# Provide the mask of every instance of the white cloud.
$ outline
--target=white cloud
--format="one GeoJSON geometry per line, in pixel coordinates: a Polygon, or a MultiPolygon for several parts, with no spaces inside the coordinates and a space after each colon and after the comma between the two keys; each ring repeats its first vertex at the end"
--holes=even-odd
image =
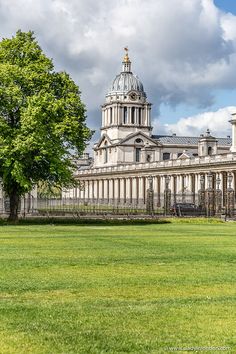
{"type": "Polygon", "coordinates": [[[160,127],[165,133],[170,134],[176,133],[177,135],[188,136],[198,136],[203,133],[205,133],[207,129],[210,129],[212,135],[219,137],[225,137],[229,135],[231,136],[231,126],[229,122],[231,118],[231,114],[236,112],[236,106],[230,106],[232,107],[227,107],[220,109],[217,111],[207,112],[190,117],[185,118],[181,118],[177,123],[173,124],[167,124],[163,127],[160,127]]]}
{"type": "Polygon", "coordinates": [[[18,29],[26,30],[33,29],[41,45],[48,55],[53,58],[57,69],[68,71],[79,85],[89,111],[96,111],[96,115],[88,118],[89,125],[93,127],[99,127],[100,121],[99,106],[103,103],[105,94],[112,80],[121,68],[122,48],[127,45],[130,47],[130,56],[133,62],[133,69],[141,78],[150,99],[154,104],[154,109],[158,110],[159,105],[163,102],[174,106],[180,103],[204,107],[210,107],[214,100],[213,90],[220,89],[230,89],[236,86],[236,17],[218,10],[212,0],[95,0],[0,0],[0,23],[2,36],[9,37],[18,29]]]}

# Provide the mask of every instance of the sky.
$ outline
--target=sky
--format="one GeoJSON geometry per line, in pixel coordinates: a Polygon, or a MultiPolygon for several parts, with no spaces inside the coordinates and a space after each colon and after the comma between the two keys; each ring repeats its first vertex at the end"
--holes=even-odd
{"type": "Polygon", "coordinates": [[[0,38],[12,37],[19,28],[24,31],[33,30],[40,45],[47,55],[53,59],[56,71],[66,70],[79,86],[87,109],[87,123],[90,128],[97,130],[92,142],[99,138],[101,121],[101,106],[104,102],[105,95],[116,75],[120,72],[124,46],[128,46],[133,71],[142,81],[149,100],[152,104],[153,134],[172,134],[198,136],[209,128],[214,136],[223,136],[231,135],[231,127],[228,121],[232,112],[236,112],[236,0],[85,0],[0,0],[0,38]]]}

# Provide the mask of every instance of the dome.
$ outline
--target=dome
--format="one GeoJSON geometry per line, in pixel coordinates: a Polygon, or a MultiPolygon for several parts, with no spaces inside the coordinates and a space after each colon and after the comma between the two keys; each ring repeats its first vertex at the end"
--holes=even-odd
{"type": "Polygon", "coordinates": [[[141,82],[138,77],[130,72],[122,72],[118,75],[117,75],[113,82],[109,91],[109,94],[116,93],[126,93],[133,90],[137,91],[144,94],[143,84],[141,82]]]}
{"type": "MultiPolygon", "coordinates": [[[[146,97],[146,95],[144,91],[143,85],[139,78],[131,72],[131,62],[129,58],[128,53],[126,53],[122,63],[122,70],[120,74],[116,76],[112,84],[108,93],[108,95],[117,94],[125,94],[132,90],[138,92],[143,96],[146,97]]],[[[125,50],[127,50],[126,47],[125,50]]]]}

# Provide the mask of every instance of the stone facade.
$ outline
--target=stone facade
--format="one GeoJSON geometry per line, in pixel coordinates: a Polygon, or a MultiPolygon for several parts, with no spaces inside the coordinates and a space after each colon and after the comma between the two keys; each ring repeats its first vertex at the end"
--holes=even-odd
{"type": "Polygon", "coordinates": [[[165,195],[169,195],[170,203],[190,201],[199,205],[201,201],[200,190],[204,190],[204,198],[208,195],[206,191],[212,189],[213,194],[209,196],[222,205],[226,207],[229,188],[235,190],[236,176],[236,119],[234,114],[231,121],[232,127],[232,137],[220,138],[213,137],[209,130],[199,137],[190,137],[171,135],[153,135],[151,123],[151,104],[148,100],[142,84],[138,77],[131,72],[131,63],[127,52],[122,63],[122,71],[114,80],[102,106],[102,115],[101,138],[94,147],[94,158],[91,165],[78,170],[76,175],[80,182],[80,188],[64,191],[64,197],[71,198],[76,198],[87,203],[111,203],[119,205],[136,205],[141,208],[147,206],[148,195],[153,195],[153,207],[164,207],[166,202],[165,195]],[[220,201],[218,190],[222,192],[220,201]],[[153,188],[150,193],[150,182],[153,188]]]}

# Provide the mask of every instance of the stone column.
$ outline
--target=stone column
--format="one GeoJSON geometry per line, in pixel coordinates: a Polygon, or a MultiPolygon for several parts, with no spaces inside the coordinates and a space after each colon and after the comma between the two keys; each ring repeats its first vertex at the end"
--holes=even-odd
{"type": "Polygon", "coordinates": [[[127,107],[127,111],[128,115],[127,120],[128,125],[132,124],[131,123],[131,107],[127,107]]]}
{"type": "Polygon", "coordinates": [[[139,177],[139,203],[140,207],[143,207],[144,202],[144,198],[143,183],[143,177],[139,177]]]}
{"type": "Polygon", "coordinates": [[[132,180],[132,199],[133,199],[132,201],[135,206],[137,203],[137,184],[136,177],[133,177],[132,180]]]}
{"type": "Polygon", "coordinates": [[[157,176],[153,176],[153,194],[154,204],[154,208],[156,207],[157,203],[157,176]]]}
{"type": "Polygon", "coordinates": [[[114,197],[114,201],[113,203],[117,205],[119,202],[119,179],[117,178],[115,179],[114,180],[114,195],[113,199],[114,197]]]}
{"type": "Polygon", "coordinates": [[[131,193],[129,191],[129,178],[124,178],[124,200],[125,204],[128,203],[129,203],[128,195],[130,195],[127,193],[131,193]]]}
{"type": "Polygon", "coordinates": [[[124,188],[125,180],[126,179],[122,178],[120,180],[120,203],[123,205],[125,201],[124,194],[124,188]]]}

